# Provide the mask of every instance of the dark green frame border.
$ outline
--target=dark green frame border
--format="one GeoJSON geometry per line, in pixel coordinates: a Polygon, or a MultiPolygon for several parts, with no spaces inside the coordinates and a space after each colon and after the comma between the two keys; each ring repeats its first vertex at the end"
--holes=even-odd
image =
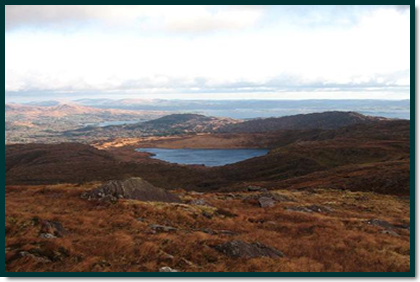
{"type": "MultiPolygon", "coordinates": [[[[104,273],[88,272],[22,272],[18,273],[14,272],[5,272],[5,257],[1,255],[1,260],[0,264],[4,266],[1,270],[1,277],[415,277],[415,192],[415,104],[415,46],[416,42],[415,37],[415,1],[392,1],[386,0],[382,1],[372,0],[368,4],[376,5],[386,5],[399,4],[410,5],[410,134],[410,213],[410,228],[411,232],[410,237],[410,272],[393,273],[389,272],[340,272],[332,273],[324,272],[320,273],[300,272],[295,273],[287,272],[261,272],[257,273],[245,272],[196,272],[170,273],[148,272],[108,272],[104,273]]],[[[257,4],[289,4],[294,5],[298,4],[305,5],[319,4],[326,5],[337,4],[332,1],[325,0],[317,1],[312,1],[308,0],[300,1],[284,0],[282,1],[265,1],[257,4]]],[[[340,4],[355,5],[367,5],[360,0],[358,1],[346,1],[340,4]]],[[[4,210],[2,210],[3,225],[1,225],[1,234],[5,240],[5,219],[4,210]]],[[[253,1],[231,1],[231,4],[254,4],[252,3],[243,3],[253,1]]],[[[2,175],[4,181],[5,178],[5,166],[3,162],[2,175]]],[[[174,1],[164,1],[160,4],[175,4],[174,1]]],[[[152,1],[145,1],[141,4],[156,4],[152,1]]],[[[1,201],[5,207],[5,198],[3,197],[1,201]]],[[[207,0],[199,4],[210,4],[207,0]]],[[[35,4],[33,0],[25,4],[35,4]]],[[[183,4],[196,4],[189,1],[183,4]]],[[[57,4],[55,3],[43,3],[46,4],[57,4]]],[[[214,5],[221,3],[213,3],[214,5]]],[[[125,4],[131,4],[126,2],[125,4]]]]}

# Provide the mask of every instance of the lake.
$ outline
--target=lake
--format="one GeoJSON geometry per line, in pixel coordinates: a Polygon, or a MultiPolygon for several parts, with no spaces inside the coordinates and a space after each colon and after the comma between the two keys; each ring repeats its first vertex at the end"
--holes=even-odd
{"type": "Polygon", "coordinates": [[[265,155],[270,151],[266,149],[175,149],[153,148],[140,148],[135,151],[151,153],[153,158],[173,163],[193,165],[203,165],[211,167],[216,166],[221,166],[238,162],[248,159],[265,155]]]}
{"type": "Polygon", "coordinates": [[[87,123],[83,125],[86,127],[91,126],[100,127],[104,127],[114,125],[122,125],[133,124],[138,123],[143,121],[145,120],[121,120],[119,121],[108,121],[96,123],[87,123]]]}

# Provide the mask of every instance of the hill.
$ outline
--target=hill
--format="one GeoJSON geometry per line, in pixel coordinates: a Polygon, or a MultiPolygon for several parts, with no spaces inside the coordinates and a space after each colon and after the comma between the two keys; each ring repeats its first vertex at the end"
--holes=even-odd
{"type": "MultiPolygon", "coordinates": [[[[183,166],[150,159],[146,156],[134,152],[134,148],[130,149],[132,159],[119,158],[120,150],[98,150],[87,145],[73,144],[41,145],[32,144],[5,146],[6,184],[35,184],[65,182],[77,183],[84,181],[119,179],[130,176],[138,176],[159,187],[174,189],[179,188],[193,189],[202,191],[230,189],[230,187],[239,188],[238,183],[246,186],[248,182],[280,182],[322,171],[328,171],[341,167],[353,165],[353,172],[359,168],[362,172],[365,164],[401,161],[409,161],[410,153],[410,121],[375,121],[369,124],[355,125],[335,130],[297,131],[291,134],[292,131],[267,133],[266,138],[259,134],[260,143],[253,139],[254,145],[272,145],[270,153],[264,156],[221,167],[210,168],[198,166],[183,166]],[[270,140],[271,144],[266,143],[265,139],[270,140]]],[[[375,189],[385,193],[409,194],[409,166],[396,166],[398,172],[392,175],[400,179],[390,189],[375,189]]],[[[385,166],[378,166],[378,170],[371,170],[379,177],[388,170],[385,166]]],[[[351,190],[372,190],[368,183],[364,185],[358,185],[351,190]]],[[[237,142],[244,142],[243,135],[237,142]]]]}
{"type": "Polygon", "coordinates": [[[241,121],[228,118],[208,117],[203,115],[193,114],[173,114],[148,121],[127,125],[110,126],[99,128],[94,128],[88,127],[66,132],[65,135],[71,137],[83,136],[91,138],[101,138],[105,137],[110,138],[133,137],[148,136],[155,135],[153,136],[173,135],[177,134],[206,133],[214,132],[223,127],[229,124],[234,124],[241,121]]]}
{"type": "Polygon", "coordinates": [[[240,123],[227,125],[219,129],[219,132],[228,132],[232,133],[249,132],[247,133],[256,132],[263,132],[292,129],[290,130],[313,129],[336,129],[338,128],[361,123],[365,124],[380,120],[384,120],[384,118],[366,116],[355,112],[346,112],[333,111],[329,112],[308,114],[301,114],[276,118],[256,119],[247,121],[240,123]]]}

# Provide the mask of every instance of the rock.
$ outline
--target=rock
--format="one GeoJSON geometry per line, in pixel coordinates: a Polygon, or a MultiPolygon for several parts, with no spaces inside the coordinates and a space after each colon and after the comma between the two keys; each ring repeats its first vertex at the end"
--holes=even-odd
{"type": "Polygon", "coordinates": [[[51,260],[47,258],[43,257],[37,256],[26,251],[23,251],[19,252],[18,256],[21,257],[29,257],[39,262],[46,263],[52,262],[51,261],[51,260]]]}
{"type": "Polygon", "coordinates": [[[381,227],[388,230],[389,231],[396,228],[399,229],[405,229],[409,231],[410,231],[410,225],[404,224],[392,224],[386,221],[378,219],[371,219],[366,221],[367,224],[376,226],[381,227]]]}
{"type": "Polygon", "coordinates": [[[258,204],[259,202],[260,207],[264,208],[269,207],[274,207],[276,202],[276,201],[271,198],[266,197],[262,197],[258,199],[258,204]]]}
{"type": "Polygon", "coordinates": [[[156,187],[140,178],[131,178],[124,180],[110,181],[97,188],[82,194],[81,197],[85,199],[91,200],[112,201],[116,201],[120,199],[130,199],[144,201],[164,202],[173,203],[182,203],[181,199],[177,196],[163,189],[156,187]]]}
{"type": "Polygon", "coordinates": [[[332,212],[332,209],[328,207],[315,205],[311,205],[311,206],[306,207],[314,212],[323,213],[327,213],[332,212]]]}
{"type": "Polygon", "coordinates": [[[176,232],[177,230],[178,229],[170,226],[159,225],[153,224],[148,226],[153,230],[157,232],[176,232]]]}
{"type": "Polygon", "coordinates": [[[393,229],[394,227],[395,226],[386,221],[377,219],[371,219],[365,222],[367,223],[367,224],[376,226],[381,227],[387,229],[393,229]]]}
{"type": "Polygon", "coordinates": [[[313,211],[311,209],[304,207],[289,207],[284,210],[288,211],[301,212],[308,213],[312,213],[313,211]]]}
{"type": "Polygon", "coordinates": [[[261,189],[266,189],[259,186],[254,186],[252,185],[247,187],[247,191],[253,192],[257,191],[261,191],[261,189]]]}
{"type": "Polygon", "coordinates": [[[54,236],[55,238],[58,237],[63,237],[66,232],[66,231],[62,225],[61,223],[52,221],[44,220],[42,221],[41,222],[41,228],[40,233],[45,234],[50,234],[54,236]]]}
{"type": "Polygon", "coordinates": [[[399,234],[394,231],[390,230],[383,230],[379,233],[389,235],[397,237],[399,237],[399,234]]]}
{"type": "Polygon", "coordinates": [[[159,270],[159,272],[180,272],[179,270],[173,269],[169,267],[165,266],[166,267],[161,267],[159,270]]]}
{"type": "Polygon", "coordinates": [[[41,233],[40,236],[40,238],[47,239],[54,239],[58,237],[50,233],[41,233]]]}
{"type": "Polygon", "coordinates": [[[228,256],[236,258],[249,258],[266,257],[275,258],[284,257],[283,253],[275,249],[258,242],[256,243],[248,243],[241,241],[231,241],[226,243],[218,245],[213,246],[213,248],[222,253],[228,256]]]}
{"type": "Polygon", "coordinates": [[[267,192],[263,192],[265,193],[253,194],[255,195],[250,195],[244,198],[244,201],[257,200],[262,197],[270,198],[271,199],[278,202],[292,202],[294,201],[290,198],[286,196],[277,193],[267,192]]]}
{"type": "Polygon", "coordinates": [[[290,207],[286,208],[287,211],[291,211],[309,213],[315,212],[320,213],[325,213],[332,212],[332,209],[331,209],[327,207],[315,205],[309,205],[311,206],[306,206],[290,207]]]}
{"type": "Polygon", "coordinates": [[[203,199],[195,199],[193,200],[192,200],[188,203],[191,205],[207,206],[211,206],[203,199]]]}
{"type": "Polygon", "coordinates": [[[139,222],[145,222],[145,219],[140,217],[135,219],[139,222]]]}

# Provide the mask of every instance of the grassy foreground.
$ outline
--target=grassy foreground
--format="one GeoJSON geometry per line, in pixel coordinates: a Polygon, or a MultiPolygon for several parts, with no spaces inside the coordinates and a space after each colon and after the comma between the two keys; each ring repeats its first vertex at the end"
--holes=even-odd
{"type": "Polygon", "coordinates": [[[255,196],[261,192],[206,193],[188,192],[181,190],[175,191],[186,204],[169,204],[123,200],[113,203],[103,203],[81,199],[81,193],[96,187],[98,182],[82,185],[66,184],[46,186],[7,186],[5,195],[6,247],[6,271],[122,271],[127,272],[158,271],[160,267],[167,266],[183,271],[250,271],[300,271],[410,271],[410,231],[406,227],[409,222],[410,207],[409,198],[365,192],[340,191],[335,189],[283,190],[269,191],[280,198],[273,207],[261,208],[255,196]],[[233,240],[238,240],[251,243],[260,242],[284,253],[284,258],[233,258],[217,251],[212,246],[233,240]],[[40,237],[40,222],[47,220],[61,223],[65,231],[61,238],[45,239],[40,237]],[[385,227],[368,223],[372,218],[388,222],[393,227],[385,227]],[[171,231],[153,230],[152,224],[174,227],[171,231]],[[197,205],[187,204],[194,199],[204,200],[207,205],[197,205]],[[315,206],[320,210],[306,213],[302,208],[315,206]]]}

